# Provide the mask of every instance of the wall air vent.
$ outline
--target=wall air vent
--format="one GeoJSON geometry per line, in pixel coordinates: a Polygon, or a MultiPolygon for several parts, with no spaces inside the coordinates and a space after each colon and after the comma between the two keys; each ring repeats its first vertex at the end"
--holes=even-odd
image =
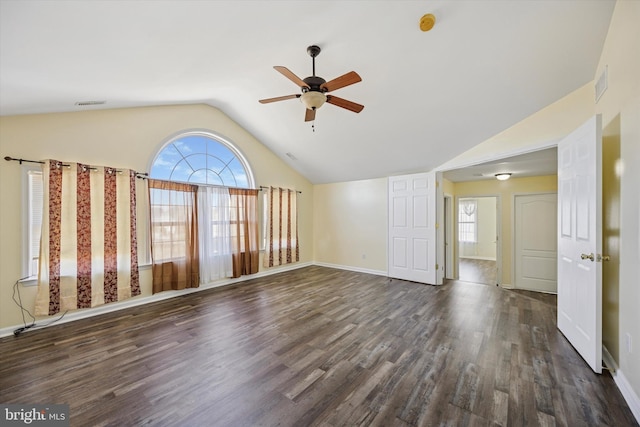
{"type": "Polygon", "coordinates": [[[599,77],[595,85],[595,102],[597,103],[608,87],[608,66],[605,66],[604,70],[599,77]]]}
{"type": "Polygon", "coordinates": [[[75,103],[76,106],[84,106],[101,105],[106,103],[106,101],[102,100],[100,101],[80,101],[75,103]]]}

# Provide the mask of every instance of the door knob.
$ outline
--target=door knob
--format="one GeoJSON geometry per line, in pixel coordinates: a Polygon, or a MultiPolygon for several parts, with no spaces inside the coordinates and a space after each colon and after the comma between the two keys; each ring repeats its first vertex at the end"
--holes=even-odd
{"type": "Polygon", "coordinates": [[[588,259],[592,261],[592,263],[595,259],[595,257],[593,253],[587,254],[583,254],[585,253],[581,254],[581,259],[584,260],[588,259]]]}
{"type": "Polygon", "coordinates": [[[608,255],[602,255],[598,254],[596,258],[597,262],[611,261],[610,260],[610,256],[608,255]]]}

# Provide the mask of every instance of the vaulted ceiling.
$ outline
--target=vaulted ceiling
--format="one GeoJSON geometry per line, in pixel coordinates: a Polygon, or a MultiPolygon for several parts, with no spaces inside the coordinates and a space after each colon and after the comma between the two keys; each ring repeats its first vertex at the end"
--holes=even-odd
{"type": "Polygon", "coordinates": [[[488,0],[376,1],[187,1],[117,1],[1,0],[0,5],[0,115],[11,115],[188,103],[206,103],[219,108],[313,183],[337,182],[431,170],[593,80],[615,2],[608,0],[492,1],[488,0]],[[316,112],[315,133],[304,119],[304,106],[296,99],[262,105],[259,99],[299,93],[301,89],[273,69],[275,65],[285,66],[302,79],[313,74],[306,48],[314,43],[323,49],[316,61],[316,74],[329,80],[354,69],[362,78],[362,82],[334,91],[336,95],[366,106],[360,114],[326,104],[316,112]],[[431,32],[420,31],[419,19],[429,12],[438,20],[431,32]],[[101,106],[77,107],[76,101],[107,101],[101,106]]]}

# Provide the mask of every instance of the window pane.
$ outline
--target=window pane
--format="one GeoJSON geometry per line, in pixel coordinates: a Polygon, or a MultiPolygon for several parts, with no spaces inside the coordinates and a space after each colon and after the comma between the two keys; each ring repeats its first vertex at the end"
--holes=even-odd
{"type": "Polygon", "coordinates": [[[158,154],[149,174],[154,178],[182,182],[211,185],[218,185],[243,188],[250,188],[249,176],[244,164],[234,153],[232,149],[212,136],[199,135],[185,135],[176,139],[170,143],[158,154]]]}
{"type": "Polygon", "coordinates": [[[28,256],[28,269],[27,274],[30,276],[36,276],[38,273],[39,251],[43,212],[43,183],[42,172],[38,171],[28,171],[28,201],[29,205],[28,234],[29,245],[28,256]]]}
{"type": "Polygon", "coordinates": [[[463,199],[459,201],[458,212],[458,238],[460,242],[475,243],[477,240],[477,201],[474,199],[463,199]]]}

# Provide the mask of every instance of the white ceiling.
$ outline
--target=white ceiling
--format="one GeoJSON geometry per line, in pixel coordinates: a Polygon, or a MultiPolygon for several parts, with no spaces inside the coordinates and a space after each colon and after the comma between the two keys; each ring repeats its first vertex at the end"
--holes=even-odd
{"type": "Polygon", "coordinates": [[[107,100],[104,106],[83,107],[93,109],[204,102],[220,109],[313,183],[338,182],[431,170],[593,80],[615,2],[608,0],[491,1],[487,0],[378,1],[114,1],[0,0],[0,115],[78,111],[77,101],[107,100]],[[335,91],[335,95],[366,106],[359,115],[329,104],[318,110],[313,133],[310,123],[305,123],[303,106],[296,99],[263,105],[258,99],[298,93],[299,88],[271,67],[282,64],[302,78],[311,75],[311,60],[305,49],[315,43],[323,49],[316,61],[316,74],[330,80],[354,69],[364,81],[335,91]],[[433,13],[438,20],[432,32],[421,32],[418,23],[424,13],[433,13]]]}
{"type": "Polygon", "coordinates": [[[443,177],[453,182],[460,182],[486,180],[495,179],[495,175],[501,173],[510,173],[513,178],[519,178],[535,176],[552,175],[557,174],[557,148],[554,147],[519,155],[498,159],[487,162],[458,169],[450,170],[443,172],[443,177]]]}

